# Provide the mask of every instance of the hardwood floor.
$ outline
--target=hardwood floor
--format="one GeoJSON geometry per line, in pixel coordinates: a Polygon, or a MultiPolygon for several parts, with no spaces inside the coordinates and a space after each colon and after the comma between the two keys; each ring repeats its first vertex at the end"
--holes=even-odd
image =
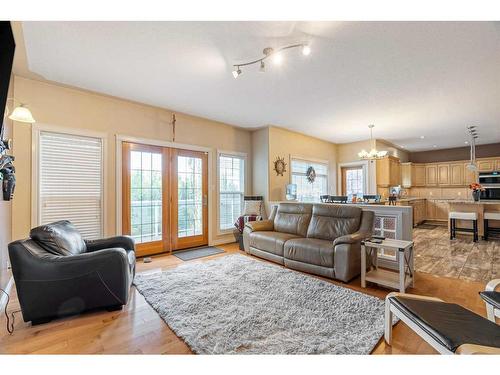
{"type": "MultiPolygon", "coordinates": [[[[5,329],[5,317],[0,318],[0,353],[51,354],[91,354],[100,353],[119,354],[153,354],[157,353],[172,354],[191,354],[190,348],[168,328],[165,323],[134,288],[129,304],[120,312],[95,312],[58,320],[34,327],[22,321],[21,313],[16,313],[15,332],[9,336],[5,329]]],[[[486,317],[484,304],[477,293],[484,289],[484,283],[443,277],[422,273],[416,273],[416,287],[407,292],[439,297],[449,302],[455,302],[486,317]]],[[[387,347],[382,339],[374,350],[373,354],[430,354],[436,352],[402,323],[398,323],[393,332],[393,347],[387,347]]],[[[137,266],[138,272],[174,267],[184,262],[174,256],[154,256],[153,263],[146,264],[139,260],[137,266]]],[[[390,291],[373,286],[362,290],[359,278],[347,284],[330,281],[334,283],[382,298],[390,291]]],[[[226,253],[191,261],[200,262],[238,252],[244,254],[238,250],[236,243],[222,246],[226,253]]],[[[14,291],[8,311],[19,310],[19,304],[14,291]]]]}

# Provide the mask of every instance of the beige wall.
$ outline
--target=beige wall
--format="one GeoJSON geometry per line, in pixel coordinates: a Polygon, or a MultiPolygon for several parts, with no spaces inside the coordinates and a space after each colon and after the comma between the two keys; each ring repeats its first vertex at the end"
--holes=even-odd
{"type": "MultiPolygon", "coordinates": [[[[107,136],[107,190],[104,195],[107,200],[107,224],[105,230],[106,235],[116,234],[115,175],[115,134],[158,140],[172,141],[172,132],[170,124],[171,111],[81,90],[56,85],[15,76],[14,83],[14,95],[20,101],[28,104],[38,124],[45,124],[73,129],[83,129],[99,132],[105,132],[107,136]]],[[[211,195],[215,199],[217,188],[216,159],[217,150],[242,152],[248,154],[247,171],[247,191],[251,193],[251,132],[214,121],[177,113],[176,143],[208,147],[212,150],[212,164],[208,167],[212,183],[209,187],[211,195]]],[[[14,153],[16,157],[17,175],[17,186],[16,197],[13,203],[13,215],[12,234],[13,238],[22,238],[27,235],[31,226],[31,127],[24,124],[17,124],[14,128],[14,153]]],[[[217,235],[217,201],[210,199],[210,220],[212,224],[212,239],[216,242],[233,239],[232,235],[221,236],[217,235]]]]}
{"type": "Polygon", "coordinates": [[[372,147],[372,142],[369,140],[362,141],[354,142],[349,143],[337,144],[337,163],[348,163],[358,161],[360,160],[358,154],[362,150],[370,151],[372,147]]]}
{"type": "MultiPolygon", "coordinates": [[[[0,287],[4,289],[9,278],[7,270],[8,255],[7,246],[10,241],[11,243],[12,221],[12,201],[4,201],[0,195],[0,287]]],[[[3,118],[4,132],[4,139],[8,139],[12,137],[12,121],[7,117],[3,118]]],[[[13,97],[13,85],[14,81],[12,76],[9,85],[8,96],[9,98],[13,97]]],[[[7,104],[10,111],[14,110],[12,101],[8,101],[7,104]]],[[[2,116],[4,113],[4,109],[1,109],[2,116]]]]}
{"type": "Polygon", "coordinates": [[[377,139],[376,142],[376,148],[381,151],[383,150],[388,151],[389,155],[399,158],[401,162],[408,162],[409,160],[409,152],[400,149],[396,147],[390,143],[382,140],[377,139]]]}
{"type": "Polygon", "coordinates": [[[286,185],[291,182],[291,175],[290,170],[292,157],[296,157],[314,161],[323,161],[328,163],[329,167],[329,171],[328,194],[334,194],[336,190],[336,173],[337,162],[336,158],[337,150],[335,144],[305,135],[293,132],[280,128],[271,126],[269,129],[269,162],[268,166],[269,172],[269,201],[276,201],[285,200],[286,191],[286,185]],[[277,176],[274,170],[274,162],[278,156],[284,157],[287,164],[286,171],[283,176],[277,176]]]}
{"type": "Polygon", "coordinates": [[[267,214],[269,215],[269,208],[268,204],[269,200],[269,170],[268,166],[269,154],[269,130],[266,126],[266,128],[259,129],[252,132],[252,160],[253,164],[252,175],[252,193],[255,195],[259,195],[263,196],[266,207],[267,214]]]}

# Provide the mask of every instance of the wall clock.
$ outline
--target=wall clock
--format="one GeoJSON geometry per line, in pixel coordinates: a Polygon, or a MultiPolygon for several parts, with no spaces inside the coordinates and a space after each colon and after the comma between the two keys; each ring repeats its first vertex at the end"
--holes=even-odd
{"type": "Polygon", "coordinates": [[[281,158],[278,156],[276,160],[274,162],[274,169],[276,172],[277,176],[283,176],[283,173],[287,171],[286,170],[287,163],[285,163],[284,158],[285,157],[281,158]]]}

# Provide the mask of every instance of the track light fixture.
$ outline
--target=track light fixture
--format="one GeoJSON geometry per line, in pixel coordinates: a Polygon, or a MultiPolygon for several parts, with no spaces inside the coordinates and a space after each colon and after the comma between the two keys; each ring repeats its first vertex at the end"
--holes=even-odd
{"type": "Polygon", "coordinates": [[[242,72],[240,68],[238,67],[240,66],[236,66],[236,69],[232,71],[233,76],[235,79],[238,78],[238,77],[242,72]]]}
{"type": "Polygon", "coordinates": [[[282,64],[284,58],[282,52],[289,49],[297,48],[301,48],[302,54],[306,56],[310,55],[311,49],[308,44],[304,43],[300,43],[282,47],[276,50],[270,47],[264,48],[263,53],[264,57],[251,61],[239,64],[233,65],[233,69],[232,73],[234,78],[238,78],[242,72],[241,67],[247,66],[259,63],[260,67],[259,72],[265,72],[265,65],[264,60],[271,57],[273,63],[278,66],[282,64]]]}

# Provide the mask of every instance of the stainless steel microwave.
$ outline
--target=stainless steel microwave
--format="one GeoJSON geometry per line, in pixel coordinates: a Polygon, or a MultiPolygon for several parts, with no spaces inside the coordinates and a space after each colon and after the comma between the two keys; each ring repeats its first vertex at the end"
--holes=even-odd
{"type": "Polygon", "coordinates": [[[494,172],[484,172],[479,174],[479,183],[486,189],[481,192],[480,199],[485,200],[500,200],[500,171],[496,171],[494,172]]]}

